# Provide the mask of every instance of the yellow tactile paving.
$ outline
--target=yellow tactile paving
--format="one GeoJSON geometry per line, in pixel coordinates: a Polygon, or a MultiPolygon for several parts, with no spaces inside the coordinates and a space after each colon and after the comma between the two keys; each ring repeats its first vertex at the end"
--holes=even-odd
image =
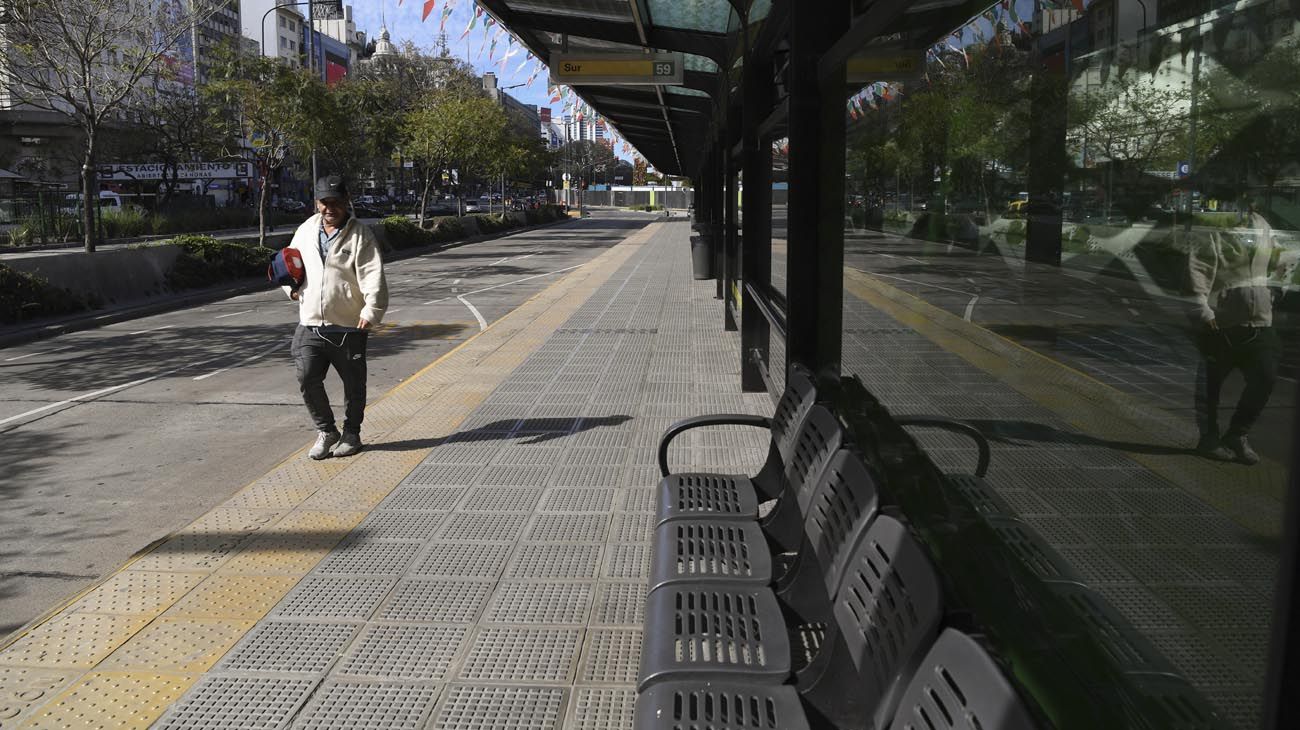
{"type": "Polygon", "coordinates": [[[0,730],[9,730],[18,726],[34,708],[48,701],[82,675],[81,670],[69,669],[44,669],[24,667],[0,667],[0,730]]]}
{"type": "MultiPolygon", "coordinates": [[[[1110,441],[1167,446],[1176,449],[1188,449],[1196,439],[1194,425],[1189,423],[1185,432],[1172,432],[1168,424],[1153,417],[1158,408],[917,298],[862,272],[846,269],[846,290],[998,379],[1053,412],[1086,435],[1110,441]]],[[[1163,455],[1128,453],[1129,457],[1199,497],[1244,528],[1265,538],[1280,537],[1282,489],[1286,481],[1285,466],[1266,460],[1248,470],[1237,464],[1225,464],[1179,454],[1163,455]]]]}
{"type": "Polygon", "coordinates": [[[28,666],[90,669],[96,665],[152,620],[146,616],[128,616],[63,612],[23,634],[13,643],[0,652],[0,666],[28,666]]]}
{"type": "Polygon", "coordinates": [[[51,701],[50,688],[12,714],[34,727],[146,727],[264,616],[431,451],[438,439],[452,433],[473,410],[656,231],[655,223],[558,280],[367,407],[371,447],[355,460],[305,460],[306,446],[226,502],[124,566],[115,574],[0,648],[0,672],[29,677],[59,687],[75,680],[55,668],[91,670],[51,701]],[[71,606],[127,613],[75,613],[71,606]]]}
{"type": "Polygon", "coordinates": [[[145,670],[168,674],[196,674],[207,670],[256,623],[254,619],[206,618],[178,618],[164,617],[155,621],[134,636],[99,665],[99,669],[106,670],[138,671],[145,670]]]}
{"type": "Polygon", "coordinates": [[[72,604],[69,610],[81,613],[93,613],[154,616],[160,613],[204,579],[204,573],[160,572],[127,570],[119,572],[72,604]]]}
{"type": "Polygon", "coordinates": [[[27,719],[20,727],[32,730],[83,728],[87,730],[98,729],[148,728],[172,702],[179,698],[194,680],[192,676],[158,674],[146,672],[96,672],[87,675],[27,719]]]}
{"type": "Polygon", "coordinates": [[[299,581],[296,576],[250,575],[229,575],[219,574],[210,577],[174,605],[163,617],[175,617],[239,619],[260,619],[299,581]]]}

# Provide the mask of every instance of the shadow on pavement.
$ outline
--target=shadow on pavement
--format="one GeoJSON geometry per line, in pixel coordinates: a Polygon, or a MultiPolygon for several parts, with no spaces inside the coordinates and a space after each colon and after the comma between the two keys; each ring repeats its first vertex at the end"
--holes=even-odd
{"type": "Polygon", "coordinates": [[[1081,433],[1062,430],[1049,425],[1027,421],[970,419],[962,420],[976,428],[993,442],[1022,446],[1027,442],[1050,443],[1098,447],[1132,453],[1152,455],[1196,455],[1194,448],[1181,448],[1164,445],[1119,441],[1097,438],[1081,433]]]}
{"type": "Polygon", "coordinates": [[[592,418],[542,418],[504,419],[470,430],[457,432],[445,437],[369,444],[366,448],[373,451],[407,451],[431,448],[447,444],[480,441],[502,440],[524,437],[532,437],[521,444],[531,445],[562,438],[596,428],[616,426],[631,420],[632,416],[618,415],[592,418]]]}

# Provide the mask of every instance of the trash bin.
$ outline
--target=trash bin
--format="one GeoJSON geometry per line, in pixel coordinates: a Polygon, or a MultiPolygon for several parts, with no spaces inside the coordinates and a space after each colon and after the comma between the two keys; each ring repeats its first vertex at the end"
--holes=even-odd
{"type": "Polygon", "coordinates": [[[694,280],[705,280],[714,278],[712,270],[712,245],[702,236],[695,235],[690,237],[693,275],[694,280]]]}

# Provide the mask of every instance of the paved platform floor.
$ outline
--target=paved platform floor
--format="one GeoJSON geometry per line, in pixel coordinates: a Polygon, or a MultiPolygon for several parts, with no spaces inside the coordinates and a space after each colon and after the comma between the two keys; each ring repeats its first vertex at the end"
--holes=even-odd
{"type": "MultiPolygon", "coordinates": [[[[0,649],[0,727],[304,728],[630,728],[639,651],[659,434],[679,417],[704,412],[771,412],[767,395],[738,393],[739,339],[721,334],[713,283],[690,280],[686,222],[654,224],[567,276],[367,409],[368,449],[354,459],[311,462],[299,455],[0,649]]],[[[755,469],[765,455],[764,434],[719,430],[686,439],[673,459],[731,470],[755,469]]]]}

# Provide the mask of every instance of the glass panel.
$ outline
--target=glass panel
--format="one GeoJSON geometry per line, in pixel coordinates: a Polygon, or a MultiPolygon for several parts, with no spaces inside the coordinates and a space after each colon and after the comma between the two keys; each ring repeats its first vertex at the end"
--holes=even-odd
{"type": "Polygon", "coordinates": [[[707,93],[702,91],[685,87],[675,86],[663,86],[664,90],[669,93],[681,95],[703,97],[707,98],[710,96],[707,93]]]}
{"type": "Polygon", "coordinates": [[[511,9],[517,11],[540,12],[546,14],[626,22],[631,23],[633,19],[626,0],[547,0],[543,1],[513,0],[509,4],[511,9]]]}
{"type": "Polygon", "coordinates": [[[787,220],[789,187],[788,178],[789,141],[787,136],[771,140],[772,160],[772,206],[771,283],[772,289],[783,297],[788,297],[787,272],[787,220]]]}
{"type": "Polygon", "coordinates": [[[684,53],[683,66],[685,70],[706,72],[711,73],[716,73],[719,69],[718,65],[710,58],[696,54],[684,53]]]}
{"type": "Polygon", "coordinates": [[[651,24],[655,26],[723,33],[727,31],[729,19],[733,12],[727,0],[647,0],[651,24]]]}
{"type": "MultiPolygon", "coordinates": [[[[1292,455],[1296,378],[1300,371],[1300,52],[1295,15],[1286,2],[1246,0],[1198,15],[1209,3],[1139,3],[1133,0],[1056,3],[1013,0],[992,6],[914,57],[878,42],[851,61],[847,107],[843,367],[895,413],[940,414],[974,424],[993,444],[989,489],[1008,512],[1036,531],[1080,582],[1102,596],[1148,656],[1123,661],[1169,668],[1232,728],[1253,729],[1259,724],[1287,471],[1292,455]]],[[[1040,623],[1055,610],[1078,612],[1061,588],[1002,570],[1018,581],[1015,600],[972,598],[995,647],[1018,646],[1016,676],[1049,714],[1082,697],[1079,727],[1168,726],[1141,698],[1151,687],[1110,655],[1111,639],[1084,630],[1071,641],[1007,622],[1019,610],[1040,623]]],[[[974,461],[970,441],[950,433],[916,428],[912,434],[942,471],[969,472],[974,461]]],[[[926,533],[952,560],[960,544],[936,531],[926,533]]],[[[922,533],[934,528],[919,511],[911,515],[922,533]]]]}

